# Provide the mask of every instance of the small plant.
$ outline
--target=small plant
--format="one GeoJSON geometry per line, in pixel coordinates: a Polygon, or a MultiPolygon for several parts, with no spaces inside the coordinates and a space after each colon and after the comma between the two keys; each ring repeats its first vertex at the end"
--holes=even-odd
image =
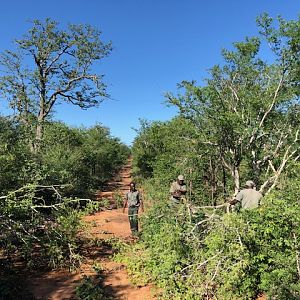
{"type": "Polygon", "coordinates": [[[107,299],[105,300],[111,299],[106,296],[105,295],[103,287],[103,269],[98,264],[94,264],[93,268],[96,273],[95,275],[90,276],[84,275],[80,282],[80,283],[76,288],[76,296],[81,300],[98,300],[107,299]]]}
{"type": "Polygon", "coordinates": [[[103,208],[108,208],[110,204],[110,203],[109,199],[105,198],[103,198],[102,197],[100,206],[103,208]]]}
{"type": "Polygon", "coordinates": [[[88,201],[85,208],[85,213],[90,214],[94,213],[98,211],[99,211],[100,207],[100,203],[97,201],[88,201]]]}
{"type": "Polygon", "coordinates": [[[119,192],[115,192],[113,196],[114,199],[117,206],[117,208],[119,208],[123,207],[123,197],[121,193],[119,192]]]}

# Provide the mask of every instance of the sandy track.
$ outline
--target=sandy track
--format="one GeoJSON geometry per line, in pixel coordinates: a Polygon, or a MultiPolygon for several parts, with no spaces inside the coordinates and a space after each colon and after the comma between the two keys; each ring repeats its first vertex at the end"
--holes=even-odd
{"type": "MultiPolygon", "coordinates": [[[[114,237],[120,238],[125,240],[130,239],[130,230],[128,220],[127,213],[123,214],[121,209],[113,209],[104,211],[85,217],[85,221],[91,224],[91,232],[92,236],[102,239],[104,241],[104,245],[97,248],[87,250],[85,263],[81,265],[80,269],[73,273],[71,273],[66,270],[54,271],[45,273],[41,272],[30,279],[30,286],[35,298],[43,300],[52,300],[75,299],[75,289],[80,279],[83,275],[88,275],[92,276],[96,273],[92,270],[92,265],[96,263],[102,266],[104,279],[104,288],[106,295],[112,299],[127,300],[151,300],[155,299],[150,286],[140,288],[133,286],[130,282],[124,265],[115,262],[111,259],[112,249],[105,245],[105,240],[114,237]]],[[[113,206],[114,202],[113,198],[115,194],[124,195],[128,189],[128,186],[131,181],[131,159],[125,164],[113,181],[107,184],[103,191],[98,192],[97,196],[98,200],[108,199],[113,206]]]]}

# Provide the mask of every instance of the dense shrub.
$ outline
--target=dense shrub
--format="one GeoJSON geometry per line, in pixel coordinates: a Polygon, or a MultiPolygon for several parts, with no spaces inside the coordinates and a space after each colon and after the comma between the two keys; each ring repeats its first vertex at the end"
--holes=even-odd
{"type": "MultiPolygon", "coordinates": [[[[214,197],[210,198],[211,193],[210,180],[211,171],[207,159],[207,149],[201,148],[198,142],[198,137],[195,126],[188,120],[180,117],[176,117],[170,121],[162,122],[154,122],[152,123],[142,122],[140,130],[132,148],[133,162],[133,170],[134,176],[139,180],[154,178],[152,184],[168,186],[180,174],[184,174],[190,186],[189,190],[194,201],[210,203],[217,201],[216,197],[217,195],[214,190],[214,197]]],[[[223,189],[219,186],[218,193],[223,195],[223,189]]]]}
{"type": "MultiPolygon", "coordinates": [[[[269,299],[298,299],[300,295],[298,262],[299,265],[300,233],[299,197],[294,185],[288,184],[284,190],[277,191],[265,198],[264,203],[259,209],[230,214],[202,209],[191,216],[187,206],[183,205],[177,210],[172,209],[165,199],[158,198],[143,220],[141,241],[118,257],[127,264],[134,283],[143,284],[149,280],[155,282],[157,286],[162,288],[165,299],[232,299],[254,299],[258,294],[263,293],[267,295],[269,299]]],[[[153,190],[148,192],[154,196],[153,190]]]]}
{"type": "Polygon", "coordinates": [[[89,194],[92,189],[100,188],[104,182],[108,180],[125,161],[129,154],[129,148],[120,142],[117,138],[111,137],[108,129],[99,125],[89,128],[72,128],[60,122],[50,122],[45,125],[45,129],[43,143],[40,152],[35,156],[30,150],[30,140],[27,136],[21,125],[7,118],[0,118],[0,140],[1,144],[0,151],[0,166],[2,171],[0,175],[0,188],[2,194],[20,187],[29,183],[37,183],[47,185],[62,185],[66,184],[70,185],[69,195],[76,196],[85,195],[89,194]]]}
{"type": "Polygon", "coordinates": [[[52,268],[61,266],[76,267],[80,261],[79,249],[80,243],[78,232],[83,229],[82,216],[86,213],[96,208],[91,201],[84,209],[80,209],[81,201],[76,199],[58,198],[53,197],[50,204],[45,203],[44,199],[38,196],[38,192],[39,186],[29,185],[9,194],[1,199],[0,214],[0,226],[1,236],[0,247],[5,258],[12,259],[17,256],[23,258],[25,263],[30,266],[47,265],[52,268]]]}
{"type": "Polygon", "coordinates": [[[145,218],[140,242],[127,251],[131,258],[125,260],[136,281],[144,274],[161,288],[164,299],[256,299],[259,293],[263,293],[270,299],[300,299],[300,246],[299,237],[300,233],[299,172],[299,134],[300,130],[299,105],[299,20],[285,20],[280,17],[276,21],[264,13],[257,20],[259,34],[255,37],[246,37],[244,41],[234,43],[231,49],[222,51],[223,61],[210,69],[206,81],[200,86],[195,80],[189,81],[184,80],[178,84],[178,94],[169,93],[165,94],[167,103],[176,107],[180,113],[170,121],[149,123],[143,122],[133,145],[134,171],[143,183],[145,193],[152,202],[152,207],[145,218]],[[264,201],[262,206],[255,210],[226,213],[228,199],[236,195],[246,180],[255,180],[259,190],[264,194],[264,201]],[[167,204],[169,185],[181,173],[185,175],[189,191],[186,202],[174,210],[167,204]],[[273,60],[267,61],[261,57],[261,50],[264,44],[268,44],[273,60]],[[132,255],[136,251],[140,255],[132,255]]]}
{"type": "Polygon", "coordinates": [[[32,159],[32,155],[30,153],[29,145],[24,139],[25,133],[22,127],[18,123],[14,121],[9,118],[2,117],[0,116],[0,188],[0,194],[4,194],[10,190],[27,183],[27,181],[31,180],[34,176],[31,172],[35,170],[35,165],[32,159]]]}

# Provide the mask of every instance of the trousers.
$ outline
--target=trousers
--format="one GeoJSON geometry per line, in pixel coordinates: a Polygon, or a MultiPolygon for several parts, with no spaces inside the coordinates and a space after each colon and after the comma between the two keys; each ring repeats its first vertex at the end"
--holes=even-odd
{"type": "Polygon", "coordinates": [[[129,207],[128,210],[128,215],[130,226],[131,232],[132,230],[132,234],[137,234],[138,232],[138,211],[139,207],[135,207],[135,206],[133,207],[129,207]]]}

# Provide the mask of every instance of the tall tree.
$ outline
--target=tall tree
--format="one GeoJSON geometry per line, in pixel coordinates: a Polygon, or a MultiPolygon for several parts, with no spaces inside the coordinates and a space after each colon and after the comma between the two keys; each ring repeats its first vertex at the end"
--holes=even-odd
{"type": "Polygon", "coordinates": [[[168,93],[167,98],[170,103],[179,107],[181,114],[192,120],[201,133],[200,142],[211,147],[218,155],[220,162],[229,172],[233,178],[235,193],[240,189],[240,171],[242,163],[250,164],[252,171],[251,175],[261,182],[261,190],[267,192],[275,186],[280,175],[290,160],[299,160],[299,132],[300,128],[299,115],[299,78],[296,71],[299,66],[299,46],[296,41],[299,37],[299,22],[279,20],[279,25],[277,29],[273,24],[273,20],[264,14],[259,20],[262,36],[266,38],[270,46],[275,59],[273,63],[267,63],[258,57],[262,38],[246,38],[246,42],[234,43],[235,50],[231,51],[224,50],[223,55],[225,62],[223,66],[217,65],[211,69],[211,77],[207,82],[207,86],[203,87],[196,86],[195,82],[182,82],[181,87],[185,89],[185,94],[176,97],[168,93]]]}
{"type": "Polygon", "coordinates": [[[23,38],[15,41],[17,48],[16,52],[7,50],[0,54],[0,64],[5,68],[0,79],[0,91],[9,102],[21,121],[29,128],[33,135],[31,142],[33,152],[38,154],[43,136],[43,124],[53,111],[54,105],[58,102],[67,102],[84,109],[97,105],[108,97],[102,75],[94,73],[92,68],[94,63],[101,60],[111,52],[111,43],[103,43],[100,39],[101,32],[89,25],[70,25],[64,30],[58,28],[58,23],[50,19],[44,21],[36,20],[32,21],[32,27],[23,38]]]}

